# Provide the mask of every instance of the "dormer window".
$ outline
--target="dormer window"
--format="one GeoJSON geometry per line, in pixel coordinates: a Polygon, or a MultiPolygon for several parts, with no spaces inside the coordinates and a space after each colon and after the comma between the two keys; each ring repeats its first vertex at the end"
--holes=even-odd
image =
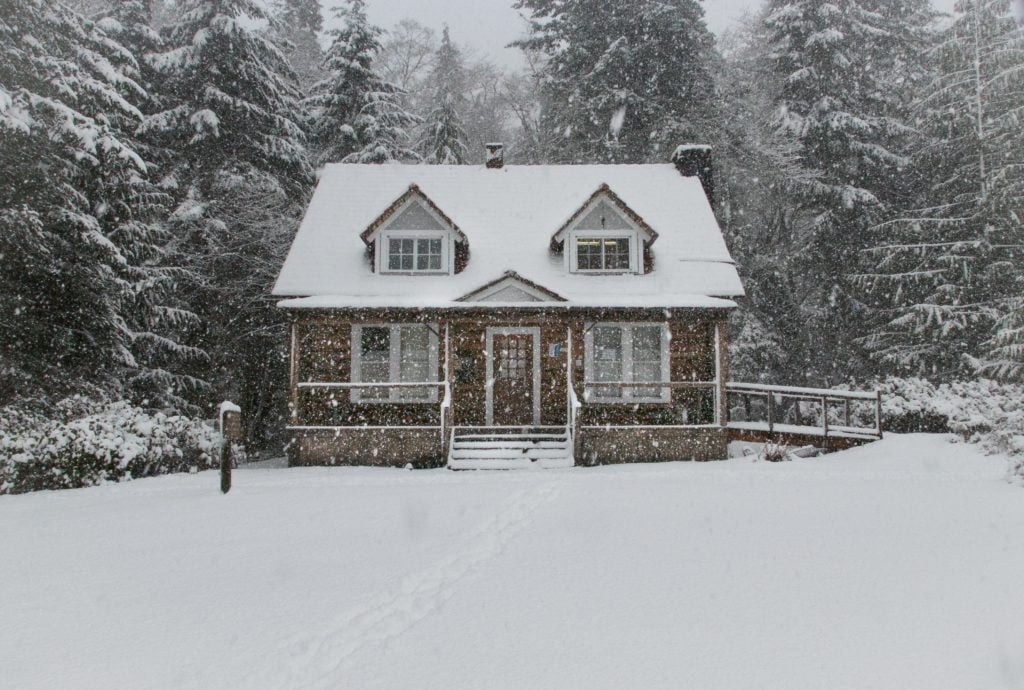
{"type": "Polygon", "coordinates": [[[645,245],[654,241],[656,233],[616,195],[606,185],[602,185],[553,237],[553,243],[563,243],[566,266],[569,272],[599,274],[643,273],[643,254],[645,245]]]}
{"type": "Polygon", "coordinates": [[[442,233],[432,234],[400,232],[384,233],[387,244],[387,259],[386,263],[388,272],[414,273],[443,273],[446,265],[445,238],[442,233]]]}
{"type": "Polygon", "coordinates": [[[632,252],[630,238],[625,236],[611,237],[594,237],[580,234],[576,236],[576,267],[578,271],[592,271],[627,272],[632,270],[631,261],[632,252]]]}
{"type": "Polygon", "coordinates": [[[440,275],[450,275],[456,271],[456,244],[465,244],[466,238],[456,226],[414,185],[409,190],[403,195],[362,234],[363,240],[374,247],[374,262],[377,272],[385,274],[440,275]]]}

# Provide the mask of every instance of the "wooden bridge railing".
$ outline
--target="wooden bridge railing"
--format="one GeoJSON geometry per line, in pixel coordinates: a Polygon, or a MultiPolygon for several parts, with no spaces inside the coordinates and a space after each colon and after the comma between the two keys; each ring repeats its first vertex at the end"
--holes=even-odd
{"type": "Polygon", "coordinates": [[[751,411],[750,400],[765,400],[765,419],[733,420],[733,406],[729,405],[729,424],[738,428],[766,424],[767,433],[783,432],[800,433],[819,433],[827,439],[830,435],[850,435],[882,438],[881,407],[881,391],[868,392],[821,389],[734,382],[725,384],[727,395],[741,400],[748,417],[751,411]],[[801,407],[802,402],[818,403],[821,417],[812,424],[805,424],[801,407]],[[851,414],[852,404],[871,406],[869,414],[851,414]],[[830,422],[830,413],[839,418],[841,423],[830,422]],[[874,424],[868,425],[859,421],[867,416],[874,424]],[[787,418],[785,407],[786,400],[792,402],[787,418]]]}

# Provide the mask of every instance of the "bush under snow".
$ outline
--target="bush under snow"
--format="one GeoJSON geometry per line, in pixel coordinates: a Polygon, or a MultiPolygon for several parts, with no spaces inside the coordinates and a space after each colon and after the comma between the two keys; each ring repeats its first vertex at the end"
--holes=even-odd
{"type": "Polygon", "coordinates": [[[883,424],[885,429],[900,432],[923,431],[952,431],[971,443],[979,443],[987,452],[1007,454],[1011,459],[1011,475],[1024,482],[1024,385],[1001,383],[986,379],[938,384],[919,378],[889,378],[877,383],[883,395],[883,424]]]}
{"type": "Polygon", "coordinates": [[[13,406],[0,409],[0,494],[90,486],[104,482],[212,468],[219,462],[219,434],[204,422],[177,415],[145,411],[126,402],[100,403],[77,397],[60,402],[55,411],[46,415],[13,406]]]}

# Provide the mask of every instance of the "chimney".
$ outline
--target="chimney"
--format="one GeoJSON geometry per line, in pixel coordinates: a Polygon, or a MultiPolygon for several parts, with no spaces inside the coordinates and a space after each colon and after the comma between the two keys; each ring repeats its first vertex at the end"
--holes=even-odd
{"type": "Polygon", "coordinates": [[[682,176],[695,176],[699,178],[710,204],[714,207],[714,188],[712,154],[711,146],[696,144],[685,144],[677,147],[670,159],[682,176]]]}
{"type": "Polygon", "coordinates": [[[489,169],[502,169],[504,164],[503,149],[503,143],[485,143],[486,153],[485,167],[489,169]]]}

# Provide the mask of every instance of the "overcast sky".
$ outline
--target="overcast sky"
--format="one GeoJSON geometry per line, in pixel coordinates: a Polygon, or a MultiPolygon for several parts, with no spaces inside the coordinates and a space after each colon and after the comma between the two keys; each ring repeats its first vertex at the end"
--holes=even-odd
{"type": "MultiPolygon", "coordinates": [[[[503,47],[524,33],[524,22],[513,7],[513,0],[367,0],[367,9],[370,20],[386,29],[405,17],[409,17],[438,30],[444,22],[449,24],[453,40],[460,44],[468,44],[480,53],[505,66],[517,66],[521,63],[517,50],[503,47]]],[[[705,0],[704,5],[708,26],[714,33],[719,33],[730,26],[744,12],[761,6],[760,0],[705,0]]],[[[933,4],[942,11],[951,12],[954,0],[933,0],[933,4]]],[[[326,9],[340,4],[339,0],[321,0],[326,9]]],[[[334,14],[329,10],[325,13],[330,26],[334,14]]]]}

